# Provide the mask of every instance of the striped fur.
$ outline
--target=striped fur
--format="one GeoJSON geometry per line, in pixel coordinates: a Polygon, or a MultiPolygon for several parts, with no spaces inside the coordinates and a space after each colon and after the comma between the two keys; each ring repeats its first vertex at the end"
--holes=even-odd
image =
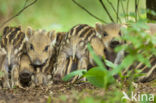
{"type": "MultiPolygon", "coordinates": [[[[6,57],[6,53],[5,49],[1,48],[0,49],[0,73],[1,73],[5,73],[7,71],[5,70],[4,69],[4,62],[6,57]]],[[[5,78],[6,80],[5,76],[4,76],[1,74],[0,77],[0,87],[3,86],[4,82],[2,81],[6,81],[5,78]]],[[[8,78],[8,77],[7,76],[7,78],[8,78]]]]}
{"type": "Polygon", "coordinates": [[[144,75],[137,78],[136,79],[135,81],[138,82],[144,82],[142,83],[147,82],[149,82],[156,79],[156,64],[155,60],[156,62],[156,57],[154,56],[153,56],[148,60],[150,60],[151,66],[152,67],[148,67],[142,63],[140,63],[138,62],[130,66],[126,69],[123,71],[123,75],[126,75],[128,71],[132,71],[133,73],[134,69],[142,70],[141,71],[141,73],[144,73],[144,75]]]}
{"type": "Polygon", "coordinates": [[[25,34],[26,33],[22,32],[21,27],[10,27],[8,26],[4,28],[3,33],[1,40],[1,48],[5,50],[6,51],[6,55],[3,66],[2,65],[2,69],[4,73],[4,78],[3,78],[4,80],[3,87],[12,88],[14,86],[18,86],[19,84],[18,80],[19,72],[18,74],[19,69],[20,57],[24,51],[25,41],[25,34]]]}
{"type": "MultiPolygon", "coordinates": [[[[59,76],[61,78],[73,71],[76,70],[83,69],[87,69],[89,65],[89,64],[93,64],[93,60],[89,60],[91,59],[91,57],[87,48],[88,43],[92,43],[91,44],[93,47],[93,49],[97,49],[96,46],[102,47],[100,51],[96,50],[99,54],[100,56],[104,56],[103,49],[104,49],[104,45],[103,44],[101,39],[97,37],[96,32],[94,28],[85,24],[80,24],[75,26],[66,34],[65,38],[61,44],[57,60],[56,64],[56,68],[55,75],[59,76]],[[98,45],[95,44],[98,43],[98,45]],[[103,46],[101,46],[102,44],[103,46]]],[[[76,80],[75,78],[71,81],[74,82],[76,80]]]]}
{"type": "Polygon", "coordinates": [[[60,43],[63,37],[64,33],[56,33],[55,31],[47,32],[44,30],[33,30],[33,29],[29,27],[26,34],[27,35],[26,50],[28,56],[30,60],[31,64],[34,68],[35,70],[35,74],[33,79],[36,85],[41,85],[39,84],[47,85],[48,81],[50,80],[49,78],[51,75],[53,71],[54,64],[56,60],[57,52],[59,48],[58,49],[58,45],[60,45],[60,43]]]}
{"type": "MultiPolygon", "coordinates": [[[[98,23],[97,22],[96,27],[97,32],[103,36],[102,39],[106,47],[107,52],[106,50],[105,55],[106,53],[106,59],[110,60],[111,61],[115,63],[113,64],[120,64],[120,62],[121,62],[123,58],[125,53],[123,52],[125,51],[122,51],[118,53],[114,53],[114,48],[121,43],[122,45],[122,42],[121,41],[117,41],[120,43],[116,43],[118,42],[113,43],[116,37],[117,38],[121,36],[121,32],[120,31],[121,27],[123,27],[123,25],[115,24],[110,24],[106,25],[98,23]],[[115,43],[118,45],[116,45],[113,46],[112,44],[116,44],[115,43]],[[107,58],[110,57],[112,58],[107,58]]],[[[152,66],[151,67],[151,68],[146,67],[146,66],[141,63],[136,63],[129,67],[123,71],[123,75],[127,75],[126,74],[129,70],[138,69],[142,70],[142,73],[145,73],[145,75],[140,77],[137,81],[140,82],[146,82],[156,79],[156,64],[155,60],[156,60],[155,56],[151,56],[150,61],[152,66]]],[[[149,30],[145,31],[146,32],[153,35],[154,34],[156,33],[156,24],[150,23],[146,25],[150,26],[149,27],[149,30]]]]}
{"type": "MultiPolygon", "coordinates": [[[[141,63],[137,63],[132,66],[131,66],[127,69],[130,70],[133,68],[140,69],[142,74],[143,72],[144,74],[144,75],[138,78],[136,78],[137,80],[135,81],[140,82],[149,82],[156,79],[156,57],[153,55],[152,54],[149,58],[151,65],[151,67],[147,67],[147,66],[141,63]]],[[[144,31],[148,33],[151,35],[152,35],[156,34],[156,24],[150,23],[146,24],[149,26],[149,30],[144,31]]],[[[124,73],[127,71],[122,72],[124,73]]]]}

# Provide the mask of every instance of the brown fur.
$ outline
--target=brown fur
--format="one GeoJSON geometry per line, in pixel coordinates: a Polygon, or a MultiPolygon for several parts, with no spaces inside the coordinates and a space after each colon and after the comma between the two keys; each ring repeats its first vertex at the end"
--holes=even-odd
{"type": "MultiPolygon", "coordinates": [[[[94,28],[85,24],[80,24],[75,26],[66,34],[66,37],[64,41],[62,42],[61,46],[57,60],[57,65],[55,75],[59,75],[60,77],[61,78],[73,71],[76,70],[83,69],[87,69],[90,64],[92,65],[92,66],[96,64],[94,64],[91,56],[89,56],[89,52],[87,48],[88,43],[91,43],[91,45],[97,54],[102,57],[103,56],[105,56],[103,50],[104,52],[104,46],[101,39],[96,36],[96,33],[94,28]]],[[[73,82],[75,81],[77,77],[76,77],[71,81],[73,82]]]]}
{"type": "Polygon", "coordinates": [[[42,86],[51,85],[52,83],[51,78],[53,77],[50,75],[46,75],[39,70],[39,68],[37,68],[37,70],[34,76],[32,76],[32,80],[35,86],[42,86]]]}
{"type": "Polygon", "coordinates": [[[109,44],[112,40],[118,38],[116,37],[120,37],[120,31],[121,25],[119,24],[111,24],[103,25],[105,24],[96,23],[95,28],[97,32],[101,37],[103,41],[103,42],[107,47],[108,49],[109,44]]]}
{"type": "MultiPolygon", "coordinates": [[[[108,54],[111,54],[112,55],[114,50],[110,48],[112,47],[110,45],[112,41],[116,38],[120,37],[121,33],[120,35],[121,31],[120,33],[121,26],[122,27],[126,25],[112,24],[105,25],[103,24],[97,23],[96,26],[96,30],[99,34],[100,35],[102,36],[103,42],[105,45],[108,51],[107,52],[109,53],[106,53],[106,57],[109,57],[107,56],[112,57],[108,54]],[[107,35],[104,36],[104,34],[106,34],[107,32],[107,35]]],[[[155,79],[156,75],[155,76],[156,69],[155,62],[151,69],[146,67],[145,65],[143,66],[142,64],[138,64],[137,67],[137,68],[144,69],[143,72],[146,68],[148,71],[146,71],[146,75],[139,78],[138,79],[139,82],[145,82],[150,81],[154,79],[155,79]],[[142,67],[144,68],[139,68],[142,67]],[[139,65],[141,66],[138,66],[139,65]]],[[[154,34],[156,34],[156,24],[150,23],[146,24],[149,26],[149,30],[144,31],[146,32],[153,35],[154,34]]],[[[115,52],[114,56],[115,54],[115,57],[111,59],[109,59],[113,61],[114,59],[114,64],[116,60],[119,59],[121,59],[117,61],[121,61],[123,59],[124,55],[124,51],[122,51],[116,54],[115,52]]],[[[136,34],[131,34],[134,35],[136,34]]],[[[153,62],[152,63],[153,65],[153,62]]]]}
{"type": "Polygon", "coordinates": [[[25,71],[25,69],[30,72],[34,72],[34,70],[32,66],[28,56],[25,54],[23,54],[20,61],[20,71],[19,69],[20,72],[25,71]]]}
{"type": "Polygon", "coordinates": [[[118,54],[117,55],[114,51],[114,49],[117,45],[122,43],[122,42],[117,40],[117,37],[118,39],[121,35],[121,33],[120,28],[121,30],[122,25],[118,24],[111,24],[103,25],[105,24],[96,23],[95,27],[96,31],[98,34],[99,35],[100,35],[104,45],[105,45],[106,49],[105,53],[106,55],[106,59],[111,60],[109,61],[115,62],[115,58],[116,58],[118,54]]]}
{"type": "MultiPolygon", "coordinates": [[[[97,38],[93,38],[90,43],[93,49],[97,56],[98,56],[103,59],[104,58],[106,58],[106,54],[104,53],[105,49],[105,47],[101,39],[97,38]]],[[[93,61],[91,54],[89,57],[91,58],[89,59],[91,64],[93,65],[91,66],[95,66],[95,65],[93,61]]]]}
{"type": "Polygon", "coordinates": [[[6,51],[0,47],[0,67],[1,69],[3,65],[2,65],[5,59],[6,55],[6,51]]]}
{"type": "MultiPolygon", "coordinates": [[[[138,78],[137,82],[148,82],[156,79],[156,61],[155,63],[156,57],[154,56],[153,56],[150,58],[151,62],[150,60],[152,67],[150,68],[146,68],[148,67],[144,66],[142,71],[146,73],[145,75],[138,78]]],[[[156,34],[156,24],[152,23],[148,23],[147,25],[149,26],[149,31],[147,30],[146,32],[152,35],[156,34]]]]}
{"type": "Polygon", "coordinates": [[[26,86],[30,86],[32,82],[31,78],[32,78],[33,73],[34,75],[34,67],[32,66],[28,56],[25,54],[23,54],[20,61],[19,74],[19,78],[20,82],[23,87],[26,86]]]}
{"type": "MultiPolygon", "coordinates": [[[[1,83],[0,87],[4,85],[5,84],[7,84],[2,81],[5,81],[6,83],[7,79],[7,78],[4,77],[4,72],[6,71],[2,69],[4,69],[3,65],[4,67],[4,63],[6,56],[6,51],[4,49],[0,48],[0,74],[1,72],[0,79],[0,85],[1,83]],[[6,80],[5,80],[5,79],[6,79],[6,80]]],[[[5,87],[6,87],[6,86],[5,85],[5,87]]]]}
{"type": "Polygon", "coordinates": [[[20,82],[23,87],[32,86],[39,86],[46,85],[52,83],[50,82],[51,76],[51,75],[46,76],[44,72],[43,74],[40,70],[40,68],[35,68],[32,66],[29,58],[26,54],[23,54],[21,58],[19,73],[20,77],[20,82]],[[36,71],[34,70],[36,69],[36,71]]]}
{"type": "MultiPolygon", "coordinates": [[[[27,35],[26,50],[31,62],[31,66],[32,64],[36,70],[39,68],[41,73],[46,76],[47,75],[52,73],[53,67],[54,62],[56,57],[52,56],[56,54],[55,49],[56,39],[56,35],[55,31],[47,32],[44,30],[33,30],[33,29],[29,27],[27,30],[27,35]]],[[[45,81],[42,83],[47,83],[46,78],[45,81]]]]}
{"type": "Polygon", "coordinates": [[[2,66],[2,69],[4,73],[4,80],[3,87],[9,88],[13,88],[14,86],[18,86],[19,84],[18,78],[19,74],[18,70],[19,70],[20,57],[23,52],[24,52],[25,38],[25,34],[26,33],[22,32],[21,27],[10,27],[8,26],[4,28],[2,37],[1,42],[1,46],[6,52],[6,56],[4,62],[2,66]]]}

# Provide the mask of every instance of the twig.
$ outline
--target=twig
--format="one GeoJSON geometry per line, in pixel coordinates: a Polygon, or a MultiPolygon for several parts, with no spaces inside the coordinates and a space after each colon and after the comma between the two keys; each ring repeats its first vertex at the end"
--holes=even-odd
{"type": "Polygon", "coordinates": [[[119,19],[119,12],[120,0],[118,0],[117,5],[117,23],[119,19]]]}
{"type": "Polygon", "coordinates": [[[139,4],[139,0],[135,0],[135,8],[136,18],[135,16],[136,21],[137,21],[139,14],[138,10],[139,4]]]}
{"type": "Polygon", "coordinates": [[[121,24],[121,20],[118,16],[118,13],[116,9],[115,11],[115,8],[112,3],[113,2],[111,2],[108,0],[107,1],[110,5],[115,13],[117,17],[117,22],[118,24],[118,19],[121,24]]]}
{"type": "Polygon", "coordinates": [[[127,15],[127,20],[128,22],[129,10],[129,0],[127,2],[127,7],[126,11],[127,15]]]}
{"type": "MultiPolygon", "coordinates": [[[[121,1],[122,10],[125,17],[126,14],[125,9],[123,3],[123,1],[121,0],[121,1]]],[[[126,22],[126,19],[125,20],[126,22]]]]}
{"type": "Polygon", "coordinates": [[[103,7],[109,17],[112,22],[115,22],[110,14],[107,9],[102,0],[99,0],[99,1],[103,7]]]}
{"type": "Polygon", "coordinates": [[[107,22],[101,19],[94,15],[85,8],[78,3],[74,0],[72,0],[75,4],[85,11],[91,16],[96,19],[102,22],[107,24],[107,22]]]}
{"type": "Polygon", "coordinates": [[[137,9],[138,7],[137,11],[138,17],[140,17],[139,10],[138,11],[139,7],[139,1],[141,0],[138,0],[137,5],[137,9]]]}
{"type": "Polygon", "coordinates": [[[24,10],[32,5],[38,1],[39,0],[34,0],[34,1],[27,5],[26,6],[26,2],[29,0],[26,0],[25,3],[24,7],[16,14],[15,15],[11,17],[0,25],[0,29],[6,24],[9,22],[17,16],[19,16],[24,10]]]}
{"type": "Polygon", "coordinates": [[[137,0],[135,0],[135,14],[136,12],[135,20],[137,23],[137,17],[138,7],[137,0]]]}

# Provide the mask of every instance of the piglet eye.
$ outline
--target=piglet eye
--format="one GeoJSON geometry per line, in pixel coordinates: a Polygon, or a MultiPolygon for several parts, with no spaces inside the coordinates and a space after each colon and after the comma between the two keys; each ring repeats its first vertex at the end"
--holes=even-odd
{"type": "Polygon", "coordinates": [[[34,50],[34,48],[32,44],[30,44],[30,50],[34,50]]]}
{"type": "Polygon", "coordinates": [[[104,31],[103,36],[108,36],[107,32],[105,32],[104,31]]]}
{"type": "Polygon", "coordinates": [[[46,46],[44,50],[46,53],[48,51],[49,47],[50,46],[46,46]]]}

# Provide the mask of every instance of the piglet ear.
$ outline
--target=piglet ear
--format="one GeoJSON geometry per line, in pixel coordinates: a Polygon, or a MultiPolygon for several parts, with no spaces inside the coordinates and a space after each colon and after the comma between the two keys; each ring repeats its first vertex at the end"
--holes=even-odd
{"type": "Polygon", "coordinates": [[[57,37],[56,32],[56,31],[53,30],[53,31],[48,32],[48,36],[51,40],[51,44],[54,45],[55,45],[57,37]]]}
{"type": "Polygon", "coordinates": [[[3,35],[6,35],[10,30],[9,26],[6,26],[3,30],[3,35]]]}
{"type": "Polygon", "coordinates": [[[96,23],[95,26],[96,31],[100,34],[102,33],[102,28],[103,30],[104,25],[100,23],[96,23]]]}
{"type": "Polygon", "coordinates": [[[32,28],[31,27],[27,27],[26,34],[26,40],[30,40],[28,39],[32,36],[33,32],[32,28]]]}

